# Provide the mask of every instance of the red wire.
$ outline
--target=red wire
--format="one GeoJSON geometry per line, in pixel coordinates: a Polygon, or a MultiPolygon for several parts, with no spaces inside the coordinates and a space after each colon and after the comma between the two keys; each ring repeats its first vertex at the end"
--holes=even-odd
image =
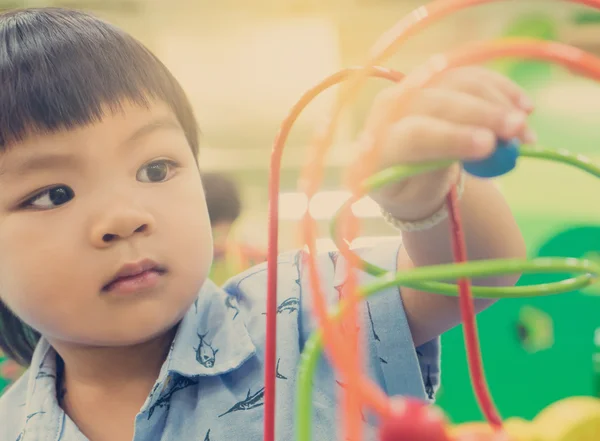
{"type": "MultiPolygon", "coordinates": [[[[269,190],[269,239],[267,258],[268,265],[267,302],[265,362],[265,388],[264,441],[275,441],[275,399],[277,319],[277,278],[279,194],[280,184],[280,166],[285,142],[296,119],[309,102],[322,91],[346,78],[355,69],[347,69],[331,76],[305,94],[292,109],[282,124],[274,143],[271,156],[269,190]]],[[[501,420],[493,403],[486,384],[479,348],[469,281],[470,280],[459,280],[460,305],[464,328],[468,360],[475,394],[486,418],[494,427],[501,427],[501,420]]],[[[451,234],[455,262],[459,263],[467,260],[466,251],[458,207],[454,202],[456,195],[455,190],[451,190],[447,201],[452,229],[451,234]]],[[[373,68],[371,75],[396,81],[402,78],[402,74],[382,68],[373,68]]],[[[373,388],[367,387],[368,392],[376,392],[373,388]]],[[[383,407],[377,410],[383,413],[383,407]]]]}
{"type": "MultiPolygon", "coordinates": [[[[283,146],[276,138],[275,145],[282,147],[272,149],[269,190],[269,231],[267,257],[267,287],[265,365],[264,426],[264,441],[275,441],[275,388],[276,372],[277,306],[277,269],[278,247],[278,230],[280,171],[280,166],[283,146]]],[[[282,136],[281,131],[277,138],[282,136]]]]}
{"type": "MultiPolygon", "coordinates": [[[[294,123],[304,109],[318,94],[332,86],[341,82],[360,67],[345,69],[333,74],[305,93],[292,108],[283,122],[273,144],[271,155],[269,178],[269,214],[268,219],[267,282],[266,325],[265,365],[264,424],[264,441],[275,441],[275,406],[276,380],[277,302],[277,280],[279,193],[280,189],[280,170],[281,160],[285,143],[294,123]]],[[[369,75],[398,82],[404,75],[399,72],[380,67],[372,67],[369,71],[369,75]]]]}
{"type": "MultiPolygon", "coordinates": [[[[474,392],[486,420],[496,429],[500,429],[502,425],[502,420],[493,402],[485,377],[477,331],[474,307],[471,290],[471,284],[469,278],[462,278],[458,280],[459,294],[459,302],[462,318],[468,362],[474,392]]],[[[460,214],[456,187],[453,187],[447,197],[447,204],[449,215],[453,253],[455,263],[459,264],[467,262],[466,246],[460,214]]]]}
{"type": "MultiPolygon", "coordinates": [[[[267,328],[265,364],[265,398],[264,441],[274,441],[275,399],[277,272],[278,207],[280,162],[284,143],[288,133],[301,110],[322,90],[346,78],[349,71],[342,71],[332,76],[305,94],[292,110],[283,124],[272,151],[269,190],[269,238],[268,261],[267,328]]],[[[469,280],[459,280],[460,307],[464,324],[465,342],[474,391],[484,414],[490,423],[497,428],[502,423],[487,389],[480,356],[469,280]]],[[[471,5],[487,3],[488,0],[439,0],[429,5],[427,9],[418,11],[429,13],[423,20],[409,17],[401,22],[378,42],[367,65],[378,64],[394,52],[398,45],[406,38],[425,26],[427,22],[432,22],[451,12],[471,5]]],[[[518,53],[525,56],[557,61],[593,78],[600,78],[600,61],[587,53],[559,44],[531,44],[526,47],[521,44],[518,53]]],[[[340,99],[327,129],[323,134],[323,149],[317,148],[309,169],[314,175],[310,176],[308,190],[314,191],[320,180],[322,158],[343,106],[372,72],[359,70],[342,94],[346,99],[340,99]]],[[[480,46],[453,54],[447,60],[449,65],[456,66],[472,64],[499,56],[514,56],[517,52],[513,46],[480,46]]],[[[466,261],[465,247],[456,200],[456,193],[453,189],[448,197],[454,253],[457,264],[466,261]]],[[[359,377],[363,399],[371,404],[380,403],[379,410],[382,414],[386,406],[381,401],[381,391],[369,385],[368,379],[359,377]]],[[[318,297],[320,293],[314,258],[311,254],[308,264],[314,295],[318,297]]],[[[596,8],[600,7],[600,0],[570,0],[575,3],[587,4],[596,8]]],[[[325,329],[332,328],[324,311],[319,316],[325,329]]],[[[325,339],[329,346],[338,339],[333,331],[329,339],[325,331],[325,339]]],[[[333,345],[332,349],[343,350],[333,345]]],[[[318,142],[314,147],[322,147],[318,142]]]]}

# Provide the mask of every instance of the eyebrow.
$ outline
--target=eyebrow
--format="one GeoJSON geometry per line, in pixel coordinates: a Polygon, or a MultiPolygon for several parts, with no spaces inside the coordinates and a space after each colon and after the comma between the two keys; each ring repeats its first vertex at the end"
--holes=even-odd
{"type": "Polygon", "coordinates": [[[7,174],[7,172],[14,175],[21,176],[37,171],[45,170],[53,168],[55,169],[75,167],[79,164],[80,160],[75,155],[67,153],[41,153],[39,154],[33,155],[19,162],[13,167],[11,167],[10,171],[0,165],[0,177],[7,174]]]}
{"type": "Polygon", "coordinates": [[[158,130],[177,130],[181,131],[183,129],[181,127],[173,118],[165,116],[152,121],[149,123],[142,126],[133,132],[126,140],[123,144],[128,144],[138,140],[143,137],[148,135],[158,130]]]}
{"type": "MultiPolygon", "coordinates": [[[[10,174],[21,176],[34,172],[51,169],[57,169],[76,168],[82,160],[72,153],[38,153],[18,162],[15,166],[10,168],[10,174]]],[[[162,117],[142,126],[137,129],[129,136],[125,140],[122,145],[128,145],[158,130],[168,129],[169,130],[182,130],[181,126],[171,118],[167,117],[162,117]]],[[[0,163],[0,177],[7,174],[8,170],[0,163]]]]}

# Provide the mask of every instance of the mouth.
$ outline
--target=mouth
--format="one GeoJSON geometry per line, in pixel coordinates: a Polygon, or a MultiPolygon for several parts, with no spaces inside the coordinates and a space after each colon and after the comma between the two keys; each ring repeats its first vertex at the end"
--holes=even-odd
{"type": "Polygon", "coordinates": [[[149,259],[145,259],[137,262],[127,264],[122,267],[111,280],[102,287],[102,292],[114,292],[118,291],[122,293],[132,293],[137,291],[154,287],[159,282],[161,278],[167,271],[165,267],[149,259]]]}

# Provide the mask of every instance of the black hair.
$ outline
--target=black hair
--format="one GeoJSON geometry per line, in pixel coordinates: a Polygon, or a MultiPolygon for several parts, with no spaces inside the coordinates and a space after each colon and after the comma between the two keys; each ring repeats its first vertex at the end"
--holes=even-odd
{"type": "MultiPolygon", "coordinates": [[[[147,107],[153,99],[166,103],[174,113],[184,132],[195,156],[198,151],[198,128],[191,106],[178,82],[161,62],[141,43],[120,29],[84,12],[59,8],[36,8],[9,11],[0,15],[0,152],[23,140],[27,135],[36,132],[49,133],[85,125],[101,120],[106,111],[117,112],[125,101],[147,107]]],[[[39,334],[20,320],[0,300],[0,347],[7,355],[23,365],[29,365],[39,334]]]]}
{"type": "Polygon", "coordinates": [[[226,175],[214,172],[202,173],[202,180],[211,226],[221,222],[233,222],[239,217],[241,210],[241,202],[239,192],[235,182],[226,175]]]}

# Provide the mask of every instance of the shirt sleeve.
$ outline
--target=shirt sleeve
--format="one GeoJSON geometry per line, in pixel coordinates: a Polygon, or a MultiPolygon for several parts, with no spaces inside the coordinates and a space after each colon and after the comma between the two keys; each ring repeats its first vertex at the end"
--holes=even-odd
{"type": "MultiPolygon", "coordinates": [[[[415,348],[398,287],[392,287],[374,294],[364,301],[362,311],[363,333],[369,358],[368,362],[369,374],[388,395],[407,395],[429,400],[433,400],[440,382],[440,342],[438,338],[415,348]]],[[[331,308],[338,303],[342,294],[347,267],[341,255],[336,251],[318,257],[318,264],[322,285],[328,304],[331,308]]],[[[398,239],[373,246],[354,250],[362,259],[388,271],[396,272],[398,252],[402,242],[398,239]]],[[[312,297],[308,289],[309,284],[306,267],[302,272],[301,314],[300,318],[301,338],[305,341],[316,328],[316,320],[312,312],[312,297]]],[[[376,280],[376,278],[362,271],[358,273],[360,286],[364,286],[376,280]]]]}

